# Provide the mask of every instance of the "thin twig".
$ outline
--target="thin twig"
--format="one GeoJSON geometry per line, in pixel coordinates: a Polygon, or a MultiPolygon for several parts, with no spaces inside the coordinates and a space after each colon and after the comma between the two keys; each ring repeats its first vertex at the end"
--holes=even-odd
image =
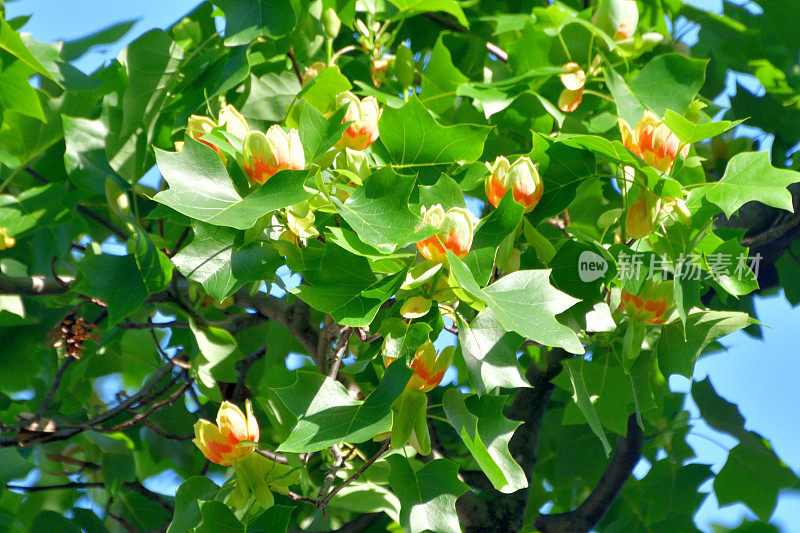
{"type": "Polygon", "coordinates": [[[342,332],[336,350],[334,351],[333,358],[328,375],[330,378],[335,379],[337,375],[343,359],[348,349],[348,345],[349,339],[353,332],[353,328],[347,327],[342,332]]]}
{"type": "Polygon", "coordinates": [[[380,449],[373,456],[368,459],[362,467],[340,484],[333,488],[323,500],[319,504],[320,508],[326,506],[331,499],[340,491],[348,485],[359,478],[362,474],[386,452],[390,446],[390,440],[386,439],[383,443],[380,449]]]}
{"type": "Polygon", "coordinates": [[[76,359],[72,357],[66,357],[59,368],[54,378],[54,380],[50,388],[40,404],[35,414],[34,419],[38,419],[45,414],[50,405],[54,399],[63,377],[67,369],[76,359]]]}
{"type": "Polygon", "coordinates": [[[175,256],[179,252],[181,247],[183,243],[187,237],[191,228],[190,226],[187,226],[179,237],[175,244],[169,253],[167,253],[167,257],[171,258],[175,256]]]}
{"type": "Polygon", "coordinates": [[[235,364],[238,374],[238,379],[231,398],[234,403],[239,402],[242,398],[244,394],[247,374],[251,366],[261,359],[267,353],[267,347],[266,345],[253,352],[235,364]]]}

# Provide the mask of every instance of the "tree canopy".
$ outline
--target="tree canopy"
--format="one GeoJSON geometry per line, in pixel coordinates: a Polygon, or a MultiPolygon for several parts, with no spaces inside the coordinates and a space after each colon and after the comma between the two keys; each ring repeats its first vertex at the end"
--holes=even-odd
{"type": "Polygon", "coordinates": [[[759,334],[752,298],[780,290],[792,305],[800,303],[800,215],[796,214],[800,161],[800,37],[793,2],[762,0],[712,13],[677,0],[435,0],[210,0],[165,30],[151,30],[135,38],[116,59],[87,74],[72,64],[91,49],[121,40],[133,25],[126,21],[70,42],[40,43],[25,32],[26,17],[8,19],[0,0],[0,480],[0,528],[4,531],[404,531],[697,532],[693,519],[709,479],[719,504],[742,502],[759,518],[740,529],[766,532],[780,491],[799,488],[797,476],[708,380],[692,381],[689,393],[670,389],[670,376],[692,377],[695,363],[736,330],[759,334]],[[693,425],[685,404],[691,397],[706,425],[737,440],[720,472],[697,462],[686,439],[693,425]],[[726,109],[719,106],[732,72],[751,75],[765,88],[756,94],[739,84],[726,109]],[[762,142],[734,134],[741,123],[763,131],[762,142]],[[170,477],[178,492],[161,493],[151,480],[170,477]],[[689,47],[683,36],[697,29],[699,39],[689,47]],[[641,478],[631,474],[643,462],[649,467],[641,478]]]}

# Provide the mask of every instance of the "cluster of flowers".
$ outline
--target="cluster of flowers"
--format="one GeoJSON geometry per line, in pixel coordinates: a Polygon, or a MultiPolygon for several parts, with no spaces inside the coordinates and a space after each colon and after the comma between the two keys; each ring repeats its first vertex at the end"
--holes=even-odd
{"type": "MultiPolygon", "coordinates": [[[[240,164],[245,173],[256,183],[263,183],[281,170],[303,170],[306,166],[305,156],[298,131],[292,128],[287,132],[279,125],[272,125],[266,133],[250,129],[245,118],[231,105],[226,105],[220,112],[216,122],[208,116],[191,115],[187,125],[187,134],[194,139],[211,147],[225,160],[225,156],[216,145],[202,138],[217,128],[223,128],[226,133],[242,141],[242,150],[240,164]]],[[[370,96],[361,100],[349,91],[336,96],[339,106],[348,106],[343,122],[351,122],[336,146],[355,150],[364,150],[379,137],[378,122],[382,113],[375,98],[370,96]]]]}

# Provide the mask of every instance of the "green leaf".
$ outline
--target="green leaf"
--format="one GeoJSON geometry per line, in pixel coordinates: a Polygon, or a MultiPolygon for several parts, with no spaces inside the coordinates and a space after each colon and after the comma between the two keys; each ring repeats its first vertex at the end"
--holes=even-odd
{"type": "Polygon", "coordinates": [[[391,427],[391,405],[400,396],[413,372],[401,359],[388,367],[379,385],[363,402],[352,399],[342,384],[321,374],[301,371],[295,373],[296,379],[292,386],[270,389],[299,420],[290,435],[277,450],[291,453],[318,451],[343,441],[358,443],[368,440],[381,433],[387,432],[391,427]]]}
{"type": "Polygon", "coordinates": [[[627,122],[633,129],[642,116],[644,111],[642,104],[633,93],[624,79],[609,65],[604,68],[604,76],[605,82],[617,107],[617,112],[618,116],[627,122]]]}
{"type": "Polygon", "coordinates": [[[551,143],[544,154],[535,154],[533,160],[541,165],[539,170],[543,184],[543,194],[541,200],[528,216],[529,221],[534,225],[541,221],[559,214],[566,209],[575,198],[579,186],[587,180],[593,177],[596,172],[596,161],[592,152],[567,146],[561,143],[551,143]]]}
{"type": "Polygon", "coordinates": [[[192,363],[199,380],[207,389],[216,388],[218,382],[236,383],[238,376],[235,366],[237,362],[244,357],[238,347],[236,339],[226,330],[212,326],[200,326],[190,319],[190,327],[198,346],[200,352],[192,363]]]}
{"type": "Polygon", "coordinates": [[[272,247],[259,242],[242,245],[243,236],[241,232],[230,228],[220,227],[196,222],[192,225],[195,237],[172,258],[173,263],[183,275],[192,280],[201,283],[208,295],[217,300],[222,300],[243,286],[247,282],[261,280],[270,281],[274,276],[275,271],[284,261],[272,247]]]}
{"type": "Polygon", "coordinates": [[[454,16],[459,23],[465,28],[469,28],[469,23],[461,7],[457,1],[453,0],[389,0],[389,2],[398,8],[404,15],[411,16],[428,12],[435,12],[439,11],[448,13],[454,16]]]}
{"type": "Polygon", "coordinates": [[[274,39],[285,35],[294,29],[296,21],[296,15],[290,0],[253,0],[245,2],[234,0],[215,0],[215,4],[219,6],[225,13],[225,42],[227,46],[247,45],[262,36],[274,39]]]}
{"type": "Polygon", "coordinates": [[[508,420],[501,412],[508,398],[507,396],[484,396],[480,399],[473,397],[468,399],[469,406],[464,400],[459,389],[451,388],[445,392],[442,403],[447,419],[461,438],[473,457],[496,489],[504,493],[511,493],[527,487],[528,483],[524,472],[521,467],[513,458],[508,449],[508,444],[514,432],[521,422],[508,420]]]}
{"type": "Polygon", "coordinates": [[[131,183],[139,179],[152,164],[148,146],[156,136],[156,126],[166,100],[180,73],[185,51],[163,30],[151,30],[133,41],[120,55],[118,60],[124,67],[129,81],[121,99],[121,108],[111,108],[113,118],[109,124],[110,129],[106,146],[106,155],[111,166],[126,180],[131,183]]]}
{"type": "Polygon", "coordinates": [[[659,367],[664,375],[678,374],[690,378],[696,361],[705,347],[715,340],[728,334],[748,326],[754,322],[746,313],[726,311],[709,311],[693,310],[687,316],[685,332],[681,321],[673,321],[663,327],[658,343],[658,353],[659,367]]]}
{"type": "Polygon", "coordinates": [[[133,19],[113,24],[98,31],[77,39],[69,41],[65,41],[61,53],[61,57],[64,61],[71,62],[81,57],[93,47],[98,46],[112,44],[123,38],[138,21],[138,19],[133,19]]]}
{"type": "Polygon", "coordinates": [[[748,152],[737,154],[730,159],[722,179],[704,188],[706,199],[722,208],[728,218],[742,206],[749,201],[758,201],[767,205],[793,212],[792,195],[786,188],[789,184],[800,182],[800,173],[786,169],[779,169],[772,166],[768,152],[748,152]]]}
{"type": "Polygon", "coordinates": [[[298,97],[300,97],[310,104],[323,114],[334,110],[337,106],[336,96],[340,93],[351,89],[352,87],[347,77],[345,77],[335,65],[324,69],[315,77],[299,92],[298,97]]]}
{"type": "Polygon", "coordinates": [[[421,216],[411,212],[408,206],[408,201],[415,183],[415,177],[396,173],[392,168],[387,166],[368,176],[362,186],[356,189],[346,201],[342,202],[337,198],[331,196],[331,200],[339,213],[364,242],[386,252],[390,252],[409,243],[416,242],[435,234],[435,229],[427,225],[420,230],[416,229],[422,222],[421,216]]]}
{"type": "Polygon", "coordinates": [[[438,204],[442,205],[445,211],[452,207],[461,207],[466,208],[463,192],[456,181],[447,174],[442,173],[434,185],[419,185],[419,204],[428,207],[438,204]]]}
{"type": "Polygon", "coordinates": [[[325,152],[336,144],[341,138],[349,123],[344,123],[343,119],[349,107],[344,106],[331,117],[327,118],[317,111],[313,106],[308,105],[303,107],[300,118],[299,134],[305,153],[306,161],[311,161],[319,155],[325,152]]]}
{"type": "Polygon", "coordinates": [[[425,341],[429,340],[432,329],[430,325],[424,322],[415,322],[411,324],[407,324],[404,320],[398,319],[387,319],[382,322],[380,330],[384,337],[384,343],[382,347],[382,355],[394,359],[402,359],[409,365],[413,362],[417,350],[425,341]]]}
{"type": "Polygon", "coordinates": [[[108,325],[112,326],[117,324],[140,308],[148,295],[147,289],[142,279],[135,259],[133,255],[119,256],[103,254],[86,258],[78,264],[82,277],[74,287],[73,291],[103,300],[108,305],[108,325]]]}
{"type": "Polygon", "coordinates": [[[170,261],[162,251],[158,250],[150,237],[137,221],[135,221],[136,236],[133,240],[134,247],[133,252],[143,282],[149,294],[161,292],[165,289],[172,279],[173,267],[170,261]]]}
{"type": "Polygon", "coordinates": [[[700,124],[693,123],[671,109],[667,109],[665,113],[664,122],[675,135],[680,139],[682,143],[689,144],[704,140],[721,134],[741,124],[744,120],[729,121],[725,120],[700,124]]]}
{"type": "Polygon", "coordinates": [[[740,501],[744,503],[762,520],[769,520],[775,509],[780,490],[794,486],[798,481],[797,477],[774,453],[766,441],[759,439],[757,445],[753,442],[742,442],[730,451],[727,461],[714,480],[714,491],[721,506],[740,501]]]}
{"type": "Polygon", "coordinates": [[[476,298],[483,301],[492,312],[500,324],[508,331],[513,331],[527,338],[548,346],[562,347],[571,353],[582,354],[584,349],[577,336],[570,328],[558,322],[555,317],[579,301],[555,289],[549,282],[550,270],[522,270],[507,275],[484,289],[478,286],[465,264],[448,250],[448,258],[452,273],[462,288],[476,298]]]}
{"type": "Polygon", "coordinates": [[[415,95],[400,109],[385,108],[379,121],[380,139],[394,163],[405,166],[439,164],[458,162],[469,162],[477,160],[483,151],[483,145],[489,131],[486,127],[467,125],[443,126],[437,123],[415,95]]]}
{"type": "Polygon", "coordinates": [[[30,51],[19,36],[4,19],[0,19],[0,48],[8,52],[19,60],[28,67],[45,77],[55,82],[53,76],[36,58],[30,51]]]}
{"type": "Polygon", "coordinates": [[[286,533],[291,515],[295,508],[290,506],[272,505],[262,513],[257,514],[253,519],[252,515],[245,515],[240,521],[232,510],[223,502],[215,500],[200,502],[201,523],[192,531],[199,533],[286,533]]]}
{"type": "Polygon", "coordinates": [[[106,157],[105,148],[108,128],[102,119],[93,120],[63,116],[62,120],[66,147],[64,153],[64,162],[67,173],[71,181],[80,188],[89,192],[97,194],[103,194],[105,190],[105,179],[113,179],[119,186],[123,186],[124,182],[110,166],[106,157]]]}
{"type": "Polygon", "coordinates": [[[243,198],[235,188],[221,160],[214,150],[188,137],[181,152],[167,152],[156,149],[156,159],[160,170],[171,187],[157,194],[153,199],[187,216],[209,224],[232,227],[240,230],[252,228],[260,217],[274,210],[301,202],[313,195],[303,188],[307,172],[286,170],[274,175],[265,183],[243,198]]]}
{"type": "Polygon", "coordinates": [[[175,508],[172,520],[166,533],[190,533],[199,522],[201,517],[199,501],[213,499],[220,490],[216,484],[206,477],[202,476],[195,476],[185,481],[177,490],[175,498],[175,508]]]}
{"type": "Polygon", "coordinates": [[[366,259],[352,254],[333,244],[329,244],[315,265],[303,273],[306,282],[292,291],[308,304],[318,310],[329,314],[340,324],[355,327],[365,326],[371,323],[383,303],[395,294],[405,280],[406,269],[379,279],[373,273],[366,259]]]}
{"type": "Polygon", "coordinates": [[[583,372],[586,362],[582,360],[572,359],[562,363],[567,372],[572,391],[572,399],[583,414],[590,427],[595,434],[601,441],[606,454],[608,455],[612,449],[589,394],[583,372]]]}
{"type": "Polygon", "coordinates": [[[668,108],[679,113],[683,113],[695,97],[705,81],[705,71],[709,60],[703,59],[693,59],[677,53],[655,56],[630,83],[630,88],[642,104],[652,109],[657,115],[662,116],[668,108]]]}
{"type": "Polygon", "coordinates": [[[14,62],[0,70],[0,107],[4,112],[15,111],[21,114],[42,121],[46,120],[39,97],[39,92],[29,84],[30,70],[26,64],[19,62],[14,62]]]}
{"type": "Polygon", "coordinates": [[[16,479],[20,479],[26,477],[29,472],[33,469],[34,465],[26,459],[22,457],[16,449],[9,447],[5,448],[0,448],[0,485],[4,486],[8,483],[16,479]]]}
{"type": "Polygon", "coordinates": [[[31,525],[30,531],[57,531],[63,533],[81,533],[81,529],[71,521],[57,512],[49,510],[44,510],[36,515],[31,525]]]}
{"type": "Polygon", "coordinates": [[[446,459],[436,459],[415,470],[410,461],[400,454],[392,454],[386,458],[392,469],[388,477],[391,487],[401,503],[400,524],[407,533],[418,533],[428,530],[444,533],[459,533],[461,529],[455,507],[456,499],[470,488],[457,478],[458,465],[446,459]]]}
{"type": "Polygon", "coordinates": [[[513,199],[513,194],[506,194],[497,208],[481,221],[475,229],[473,242],[469,252],[463,259],[464,264],[469,267],[477,282],[481,286],[485,285],[489,280],[494,269],[496,256],[501,243],[516,231],[522,219],[524,208],[513,199]]]}
{"type": "Polygon", "coordinates": [[[718,395],[708,376],[704,380],[692,383],[691,390],[692,398],[697,405],[704,421],[715,430],[726,433],[740,440],[745,440],[748,432],[744,429],[745,420],[737,406],[718,395]]]}
{"type": "Polygon", "coordinates": [[[430,110],[440,115],[452,109],[458,86],[469,81],[453,64],[450,52],[444,44],[441,35],[430,53],[430,59],[421,74],[421,101],[430,110]]]}
{"type": "Polygon", "coordinates": [[[469,325],[459,315],[458,330],[459,343],[469,374],[471,383],[480,396],[498,387],[511,388],[530,387],[516,358],[516,354],[524,339],[515,333],[506,332],[489,309],[477,315],[469,325]]]}

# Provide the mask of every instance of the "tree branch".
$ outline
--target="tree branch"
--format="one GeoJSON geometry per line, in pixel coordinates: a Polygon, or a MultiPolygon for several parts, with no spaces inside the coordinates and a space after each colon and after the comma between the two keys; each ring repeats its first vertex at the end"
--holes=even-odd
{"type": "Polygon", "coordinates": [[[628,420],[627,435],[619,438],[613,455],[598,484],[582,504],[574,510],[566,513],[547,515],[540,515],[535,522],[535,526],[544,533],[576,533],[590,531],[598,524],[614,502],[641,456],[643,440],[643,433],[637,422],[635,414],[631,414],[628,420]]]}
{"type": "Polygon", "coordinates": [[[67,427],[51,432],[34,432],[18,433],[16,437],[0,439],[0,447],[21,446],[56,441],[65,440],[86,430],[90,430],[104,422],[124,412],[131,407],[147,399],[163,378],[171,373],[174,366],[170,361],[156,371],[148,382],[135,394],[121,402],[115,407],[93,418],[84,424],[76,427],[67,427]]]}
{"type": "MultiPolygon", "coordinates": [[[[523,422],[515,432],[509,443],[509,451],[525,472],[526,477],[530,480],[537,458],[541,425],[554,389],[551,381],[561,370],[561,361],[572,356],[561,348],[554,348],[547,352],[547,368],[543,371],[537,367],[536,362],[531,363],[525,375],[533,388],[523,388],[518,391],[509,409],[508,418],[512,420],[519,420],[523,422]]],[[[489,487],[487,491],[492,497],[487,501],[477,497],[474,493],[468,492],[457,501],[457,511],[468,532],[477,531],[519,531],[522,527],[528,500],[529,489],[522,489],[510,494],[504,494],[489,487]]]]}
{"type": "Polygon", "coordinates": [[[63,283],[69,284],[74,281],[74,277],[64,276],[59,277],[62,283],[52,277],[38,275],[27,277],[14,277],[0,274],[0,294],[11,294],[25,296],[33,296],[56,295],[63,294],[69,290],[63,283]]]}
{"type": "Polygon", "coordinates": [[[316,361],[318,356],[317,347],[319,331],[312,329],[310,318],[310,307],[299,299],[292,305],[285,300],[261,292],[251,295],[245,288],[234,294],[234,301],[237,306],[254,309],[263,316],[276,321],[288,329],[312,358],[316,361]]]}

